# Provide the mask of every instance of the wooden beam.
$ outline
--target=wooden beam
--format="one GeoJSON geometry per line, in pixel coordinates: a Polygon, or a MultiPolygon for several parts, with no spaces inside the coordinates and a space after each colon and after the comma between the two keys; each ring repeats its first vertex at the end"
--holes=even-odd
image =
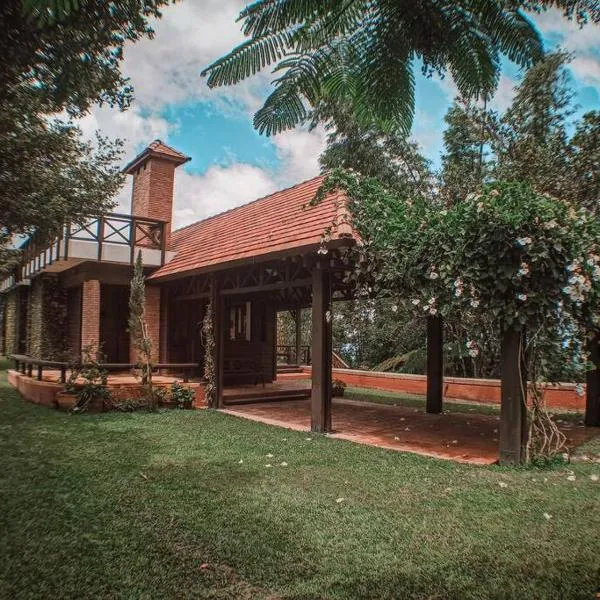
{"type": "Polygon", "coordinates": [[[600,427],[600,331],[596,331],[592,338],[588,342],[588,350],[590,354],[590,360],[595,368],[587,372],[587,376],[585,426],[600,427]]]}
{"type": "Polygon", "coordinates": [[[329,271],[321,264],[314,267],[312,280],[312,374],[311,411],[311,431],[324,433],[331,431],[332,343],[331,283],[329,271]]]}
{"type": "Polygon", "coordinates": [[[427,383],[426,412],[434,414],[441,413],[443,409],[443,322],[441,317],[437,316],[429,316],[427,319],[427,383]]]}
{"type": "Polygon", "coordinates": [[[500,465],[513,465],[521,463],[524,458],[524,449],[526,441],[527,429],[526,387],[527,378],[526,367],[523,359],[524,353],[523,347],[524,341],[524,336],[522,332],[514,328],[509,328],[503,335],[501,345],[501,404],[500,427],[500,465]]]}

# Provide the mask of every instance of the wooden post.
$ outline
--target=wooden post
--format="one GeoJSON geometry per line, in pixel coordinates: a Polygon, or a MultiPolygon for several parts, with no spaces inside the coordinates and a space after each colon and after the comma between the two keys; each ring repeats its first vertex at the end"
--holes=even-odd
{"type": "Polygon", "coordinates": [[[213,317],[213,331],[215,340],[214,357],[216,393],[216,408],[223,408],[223,380],[224,358],[224,328],[223,299],[220,293],[220,282],[218,276],[215,275],[211,281],[211,301],[213,317]]]}
{"type": "Polygon", "coordinates": [[[427,383],[426,412],[435,414],[442,412],[443,408],[443,322],[441,317],[437,316],[429,316],[427,319],[427,383]]]}
{"type": "Polygon", "coordinates": [[[592,338],[588,342],[588,350],[590,354],[590,360],[595,367],[594,369],[587,372],[586,406],[585,419],[585,426],[600,427],[600,331],[596,331],[592,338]]]}
{"type": "Polygon", "coordinates": [[[295,320],[295,361],[297,365],[301,365],[301,355],[302,333],[302,308],[297,308],[294,314],[295,320]]]}
{"type": "Polygon", "coordinates": [[[317,264],[314,268],[312,276],[312,382],[311,405],[311,431],[324,433],[331,431],[331,404],[332,368],[332,332],[331,291],[330,272],[321,264],[317,264]]]}
{"type": "Polygon", "coordinates": [[[526,366],[523,359],[523,333],[513,327],[503,333],[501,348],[501,404],[500,427],[500,465],[507,465],[519,464],[523,461],[527,430],[526,388],[527,380],[526,366]]]}

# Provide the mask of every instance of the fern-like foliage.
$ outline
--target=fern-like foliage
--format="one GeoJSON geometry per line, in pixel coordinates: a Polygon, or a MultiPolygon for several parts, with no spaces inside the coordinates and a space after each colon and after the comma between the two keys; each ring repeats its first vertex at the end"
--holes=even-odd
{"type": "MultiPolygon", "coordinates": [[[[386,130],[398,127],[406,133],[411,129],[414,114],[415,68],[420,64],[425,75],[450,73],[463,97],[489,96],[496,86],[503,54],[522,67],[528,67],[540,58],[543,52],[539,34],[524,11],[525,1],[507,2],[500,0],[327,0],[257,0],[241,12],[242,31],[249,39],[206,68],[204,72],[210,87],[232,85],[266,68],[272,67],[276,75],[273,91],[255,116],[254,125],[260,132],[271,135],[293,127],[307,118],[311,107],[331,101],[351,106],[359,122],[386,130]]],[[[525,6],[530,10],[533,4],[540,10],[552,5],[564,5],[567,0],[546,0],[525,6]]],[[[581,0],[578,9],[567,16],[579,15],[581,5],[585,12],[587,0],[581,0]]]]}

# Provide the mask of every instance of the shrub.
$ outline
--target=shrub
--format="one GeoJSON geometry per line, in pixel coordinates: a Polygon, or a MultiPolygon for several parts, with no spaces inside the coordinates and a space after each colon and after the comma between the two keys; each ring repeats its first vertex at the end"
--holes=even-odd
{"type": "Polygon", "coordinates": [[[191,408],[195,397],[195,391],[189,387],[183,386],[176,381],[171,385],[171,400],[175,402],[178,408],[185,409],[191,408]]]}

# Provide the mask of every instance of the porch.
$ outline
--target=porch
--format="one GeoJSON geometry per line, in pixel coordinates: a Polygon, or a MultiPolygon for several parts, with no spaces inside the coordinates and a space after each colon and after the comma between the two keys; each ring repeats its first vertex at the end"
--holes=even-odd
{"type": "MultiPolygon", "coordinates": [[[[445,414],[427,414],[424,408],[382,404],[338,398],[332,400],[332,430],[328,437],[348,440],[357,443],[471,464],[485,465],[497,462],[499,458],[499,437],[500,419],[499,415],[454,412],[445,414]]],[[[310,398],[275,402],[264,402],[241,405],[228,406],[222,411],[230,415],[298,431],[311,432],[311,411],[310,398]]],[[[560,422],[560,428],[567,438],[566,446],[571,450],[597,434],[597,428],[587,428],[576,422],[560,422]]]]}

